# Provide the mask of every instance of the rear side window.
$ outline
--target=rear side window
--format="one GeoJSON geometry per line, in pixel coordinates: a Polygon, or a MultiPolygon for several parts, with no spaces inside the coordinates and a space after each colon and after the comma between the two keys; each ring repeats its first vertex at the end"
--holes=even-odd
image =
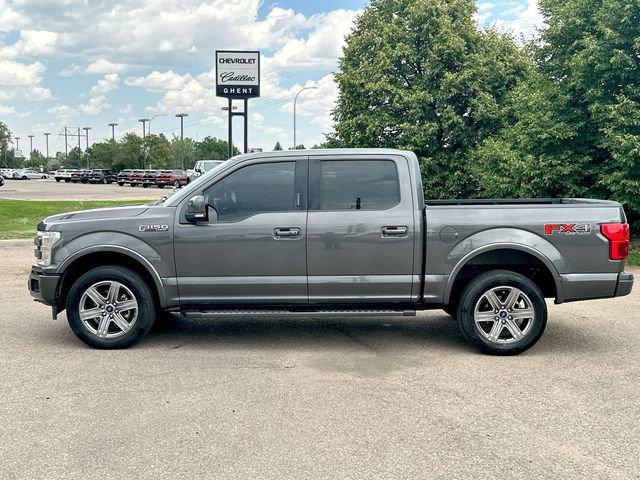
{"type": "Polygon", "coordinates": [[[397,168],[395,162],[388,160],[355,160],[351,161],[341,160],[335,161],[329,160],[320,162],[320,210],[384,210],[400,204],[400,192],[397,168]]]}
{"type": "Polygon", "coordinates": [[[258,213],[295,211],[295,161],[249,165],[234,172],[204,191],[205,201],[216,209],[219,222],[238,222],[258,213]]]}

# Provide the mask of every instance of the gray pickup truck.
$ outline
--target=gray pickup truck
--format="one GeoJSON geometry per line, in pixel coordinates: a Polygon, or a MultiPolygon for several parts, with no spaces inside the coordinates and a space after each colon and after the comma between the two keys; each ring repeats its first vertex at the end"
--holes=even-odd
{"type": "Polygon", "coordinates": [[[411,316],[424,309],[443,309],[457,320],[465,337],[481,351],[493,354],[516,354],[534,345],[546,327],[548,297],[557,303],[628,295],[634,278],[623,270],[629,247],[629,229],[622,206],[612,201],[565,198],[518,200],[425,201],[418,160],[412,152],[376,149],[346,149],[275,152],[241,155],[223,163],[169,197],[150,205],[91,210],[50,216],[38,225],[35,254],[37,259],[28,283],[33,298],[53,307],[53,316],[65,309],[71,329],[84,343],[101,348],[129,347],[148,331],[161,311],[205,318],[220,316],[411,316]]]}

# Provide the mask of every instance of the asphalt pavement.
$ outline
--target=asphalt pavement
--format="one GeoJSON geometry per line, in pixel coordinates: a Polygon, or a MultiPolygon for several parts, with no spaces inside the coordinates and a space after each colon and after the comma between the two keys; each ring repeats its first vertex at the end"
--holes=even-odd
{"type": "Polygon", "coordinates": [[[33,200],[103,200],[126,199],[157,199],[172,193],[172,188],[160,189],[154,186],[145,188],[141,187],[120,186],[116,183],[106,185],[98,184],[91,184],[56,182],[53,178],[46,180],[5,180],[5,185],[0,188],[0,199],[33,200]]]}
{"type": "Polygon", "coordinates": [[[26,285],[33,251],[29,241],[0,241],[0,329],[0,479],[242,478],[251,479],[433,478],[450,479],[621,479],[640,478],[640,294],[638,288],[626,298],[552,306],[546,333],[533,349],[517,357],[492,357],[477,353],[461,337],[454,321],[440,311],[424,313],[413,319],[255,320],[188,321],[176,316],[157,326],[139,345],[124,351],[94,351],[76,340],[63,315],[53,322],[49,309],[30,300],[26,285]]]}

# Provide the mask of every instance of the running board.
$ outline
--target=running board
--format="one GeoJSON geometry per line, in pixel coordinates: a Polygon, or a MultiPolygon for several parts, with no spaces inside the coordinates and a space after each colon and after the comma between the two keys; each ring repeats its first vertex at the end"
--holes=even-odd
{"type": "Polygon", "coordinates": [[[395,317],[399,316],[406,317],[416,317],[416,310],[298,310],[268,310],[232,309],[230,310],[210,310],[206,311],[196,310],[183,310],[182,313],[185,317],[193,319],[221,318],[236,317],[322,317],[326,318],[356,317],[395,317]]]}

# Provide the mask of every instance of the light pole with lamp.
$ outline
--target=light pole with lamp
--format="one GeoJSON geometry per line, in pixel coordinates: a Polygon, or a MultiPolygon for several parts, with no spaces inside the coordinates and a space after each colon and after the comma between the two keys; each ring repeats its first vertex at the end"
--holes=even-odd
{"type": "Polygon", "coordinates": [[[151,136],[151,124],[154,119],[161,116],[166,116],[169,114],[165,113],[161,113],[153,116],[148,120],[148,130],[147,135],[151,136]]]}
{"type": "Polygon", "coordinates": [[[142,123],[143,131],[143,137],[142,135],[143,140],[145,139],[146,135],[146,122],[147,122],[151,121],[147,118],[142,118],[137,120],[141,123],[142,123]]]}
{"type": "Polygon", "coordinates": [[[112,140],[115,141],[115,127],[118,126],[118,123],[113,122],[115,123],[111,123],[107,124],[111,127],[112,133],[112,140]]]}
{"type": "Polygon", "coordinates": [[[44,133],[44,134],[46,141],[46,153],[47,161],[49,158],[49,136],[51,135],[50,132],[49,132],[44,133]]]}
{"type": "Polygon", "coordinates": [[[181,146],[181,167],[184,171],[184,127],[183,123],[185,117],[188,117],[188,113],[177,113],[179,114],[175,114],[175,117],[180,119],[180,130],[181,136],[180,134],[181,146]]]}
{"type": "Polygon", "coordinates": [[[305,87],[299,90],[296,95],[294,101],[294,119],[293,134],[294,140],[293,149],[295,150],[297,147],[296,139],[297,141],[296,132],[296,126],[297,128],[296,119],[296,115],[297,101],[298,97],[303,91],[308,90],[317,90],[318,88],[319,87],[312,86],[310,87],[305,87]]]}

